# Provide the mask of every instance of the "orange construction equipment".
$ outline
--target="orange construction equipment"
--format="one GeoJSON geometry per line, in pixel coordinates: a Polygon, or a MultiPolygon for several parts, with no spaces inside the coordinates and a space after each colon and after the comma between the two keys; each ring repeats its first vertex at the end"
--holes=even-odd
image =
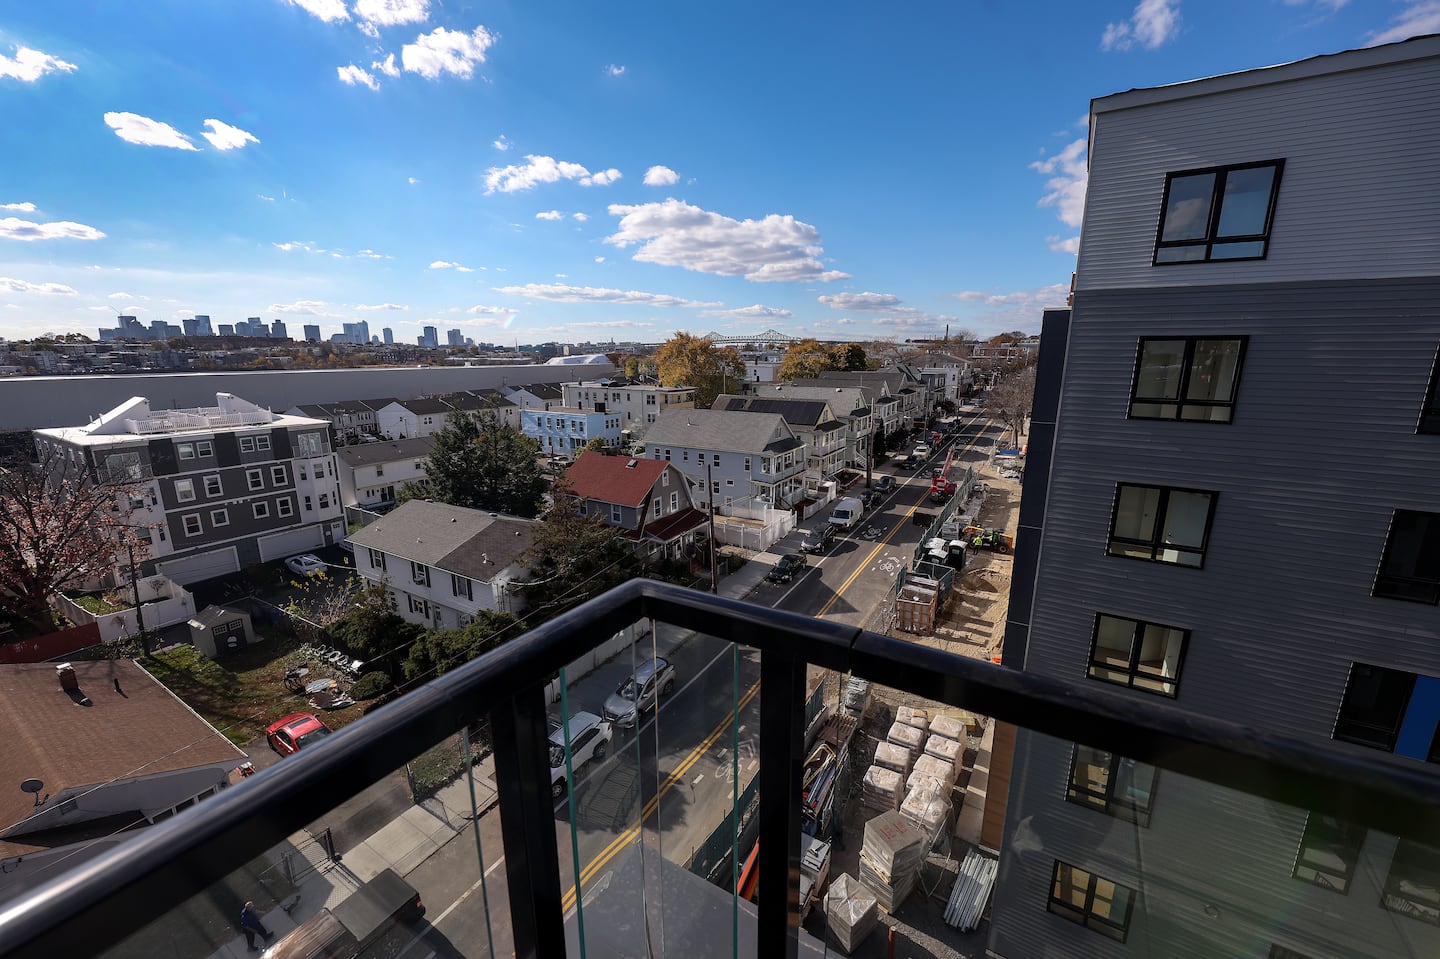
{"type": "Polygon", "coordinates": [[[938,476],[933,479],[930,491],[930,497],[933,501],[942,502],[955,494],[957,490],[957,484],[949,480],[948,476],[954,457],[954,448],[952,447],[947,455],[945,463],[938,476]]]}

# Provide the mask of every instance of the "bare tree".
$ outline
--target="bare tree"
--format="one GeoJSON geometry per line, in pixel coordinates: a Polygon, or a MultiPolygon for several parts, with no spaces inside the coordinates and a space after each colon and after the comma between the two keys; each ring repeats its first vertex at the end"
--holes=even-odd
{"type": "Polygon", "coordinates": [[[1036,380],[1034,367],[1027,367],[1003,377],[985,394],[984,407],[991,416],[1000,421],[1003,427],[1014,431],[1015,444],[1018,448],[1026,419],[1031,411],[1036,380]]]}
{"type": "Polygon", "coordinates": [[[37,464],[19,460],[0,468],[0,585],[0,612],[47,630],[52,622],[47,601],[55,592],[84,585],[121,566],[137,564],[147,555],[151,527],[135,521],[134,511],[144,505],[147,494],[132,469],[95,473],[52,447],[45,447],[37,464]]]}

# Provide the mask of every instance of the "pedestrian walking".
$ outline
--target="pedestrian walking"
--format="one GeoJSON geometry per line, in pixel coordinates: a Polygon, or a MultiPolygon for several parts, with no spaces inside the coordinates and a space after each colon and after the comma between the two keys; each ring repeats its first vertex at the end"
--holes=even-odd
{"type": "Polygon", "coordinates": [[[274,935],[265,928],[255,908],[253,901],[246,901],[240,915],[240,927],[246,937],[248,951],[259,951],[255,943],[255,934],[259,933],[267,943],[274,935]]]}

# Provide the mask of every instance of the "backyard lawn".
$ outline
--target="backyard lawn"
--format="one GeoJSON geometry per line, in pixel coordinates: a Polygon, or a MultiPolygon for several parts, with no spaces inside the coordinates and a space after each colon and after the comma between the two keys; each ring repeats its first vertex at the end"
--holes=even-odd
{"type": "MultiPolygon", "coordinates": [[[[304,661],[296,640],[276,637],[215,661],[208,659],[193,646],[179,646],[156,653],[151,659],[139,661],[166,687],[237,745],[244,745],[264,736],[267,725],[292,712],[311,711],[303,695],[285,689],[283,679],[286,668],[304,661]]],[[[337,729],[360,716],[360,706],[319,713],[328,727],[337,729]]]]}

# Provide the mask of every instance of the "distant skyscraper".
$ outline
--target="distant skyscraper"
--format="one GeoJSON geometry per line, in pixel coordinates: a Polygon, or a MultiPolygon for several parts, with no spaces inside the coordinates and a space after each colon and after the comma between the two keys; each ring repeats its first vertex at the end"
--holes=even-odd
{"type": "Polygon", "coordinates": [[[368,344],[370,339],[367,321],[363,321],[351,323],[343,323],[344,338],[346,342],[358,344],[368,344]]]}
{"type": "Polygon", "coordinates": [[[269,333],[268,327],[260,317],[248,317],[246,321],[248,325],[248,335],[259,337],[268,337],[269,333]]]}
{"type": "Polygon", "coordinates": [[[196,328],[196,335],[205,336],[213,335],[213,331],[211,323],[211,316],[202,314],[196,314],[195,318],[196,328]]]}
{"type": "Polygon", "coordinates": [[[272,338],[282,340],[289,340],[288,331],[286,325],[282,320],[277,319],[272,322],[270,330],[270,334],[272,338]]]}
{"type": "Polygon", "coordinates": [[[385,328],[382,330],[384,345],[393,345],[394,340],[393,331],[391,328],[385,328]]]}
{"type": "Polygon", "coordinates": [[[233,336],[236,334],[235,327],[233,324],[220,324],[218,328],[220,336],[233,336]]]}
{"type": "Polygon", "coordinates": [[[423,328],[424,332],[420,341],[420,345],[434,348],[438,348],[438,331],[436,327],[432,326],[427,326],[423,328]]]}
{"type": "Polygon", "coordinates": [[[305,340],[313,342],[321,342],[321,336],[320,328],[318,324],[305,324],[303,330],[305,340]]]}
{"type": "Polygon", "coordinates": [[[447,331],[447,342],[450,347],[464,347],[464,339],[462,331],[457,328],[447,331]]]}
{"type": "Polygon", "coordinates": [[[192,318],[182,319],[183,336],[188,337],[193,337],[198,335],[198,323],[196,319],[192,318]]]}

